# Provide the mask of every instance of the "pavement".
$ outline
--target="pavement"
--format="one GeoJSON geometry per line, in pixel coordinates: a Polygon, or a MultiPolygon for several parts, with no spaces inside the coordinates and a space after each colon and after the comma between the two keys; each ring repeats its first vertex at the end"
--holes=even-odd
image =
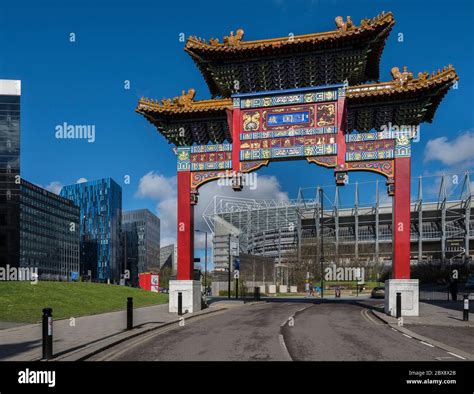
{"type": "Polygon", "coordinates": [[[463,321],[462,316],[462,311],[463,305],[462,301],[453,302],[443,301],[437,301],[433,302],[420,302],[420,312],[418,317],[404,317],[400,322],[394,317],[386,315],[383,311],[383,307],[373,309],[372,312],[376,317],[393,329],[418,340],[430,343],[450,353],[457,354],[468,360],[474,360],[474,313],[472,312],[474,303],[470,303],[469,321],[463,321]]]}
{"type": "MultiPolygon", "coordinates": [[[[135,335],[139,335],[167,324],[176,323],[180,320],[177,315],[168,312],[168,304],[152,306],[134,309],[134,330],[126,331],[126,310],[108,313],[54,321],[53,332],[53,352],[57,359],[74,360],[80,359],[86,355],[112,345],[135,335]]],[[[42,329],[41,324],[29,324],[27,325],[18,325],[0,330],[0,361],[36,361],[41,359],[42,353],[42,329]]],[[[184,315],[185,319],[201,314],[212,312],[218,309],[225,309],[227,305],[218,305],[197,313],[184,315]]]]}
{"type": "MultiPolygon", "coordinates": [[[[470,303],[469,321],[463,321],[462,301],[453,302],[445,301],[438,301],[434,302],[419,302],[419,316],[415,317],[403,317],[404,325],[444,326],[445,327],[469,327],[474,328],[474,315],[473,310],[474,306],[474,302],[470,303]]],[[[396,325],[398,321],[395,317],[389,316],[382,312],[383,308],[380,308],[376,313],[387,321],[387,323],[396,325]]]]}
{"type": "Polygon", "coordinates": [[[461,361],[469,359],[470,355],[455,347],[444,348],[438,346],[436,341],[427,340],[423,341],[394,328],[371,313],[381,301],[360,300],[358,301],[280,300],[255,303],[208,316],[204,319],[196,319],[183,326],[175,326],[154,332],[146,336],[107,350],[89,359],[96,361],[275,361],[440,361],[461,361]]]}
{"type": "MultiPolygon", "coordinates": [[[[462,303],[420,303],[420,317],[404,317],[402,326],[398,320],[383,313],[383,302],[365,297],[341,299],[285,298],[280,297],[246,304],[239,300],[214,299],[209,308],[194,314],[187,314],[183,318],[169,313],[167,304],[134,309],[134,329],[126,331],[126,311],[122,311],[76,318],[73,325],[70,319],[54,321],[54,360],[63,361],[93,360],[100,361],[118,360],[145,361],[310,361],[451,361],[474,360],[474,318],[471,313],[469,322],[462,322],[462,303]]],[[[41,324],[10,327],[0,330],[0,361],[35,361],[41,358],[41,324]]]]}

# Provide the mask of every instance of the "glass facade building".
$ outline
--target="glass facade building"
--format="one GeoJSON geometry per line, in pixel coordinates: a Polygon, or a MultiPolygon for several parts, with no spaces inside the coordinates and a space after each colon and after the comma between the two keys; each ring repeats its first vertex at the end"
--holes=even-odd
{"type": "Polygon", "coordinates": [[[22,179],[20,187],[20,266],[27,268],[38,268],[39,279],[54,280],[66,280],[73,278],[79,274],[79,256],[80,236],[79,225],[80,209],[69,200],[30,183],[22,179]]]}
{"type": "Polygon", "coordinates": [[[82,276],[88,276],[90,271],[91,279],[99,281],[106,281],[110,279],[111,282],[118,283],[123,270],[123,266],[121,254],[121,229],[122,207],[122,189],[115,181],[110,178],[64,186],[61,191],[61,196],[71,200],[80,207],[80,233],[81,241],[80,252],[81,272],[82,276]]]}
{"type": "Polygon", "coordinates": [[[136,248],[128,242],[127,255],[127,262],[134,252],[137,256],[136,265],[136,271],[139,273],[150,271],[154,271],[159,272],[160,266],[160,219],[147,209],[140,209],[125,212],[123,213],[122,220],[124,227],[125,235],[128,240],[135,239],[137,240],[136,248]],[[136,236],[132,233],[136,231],[136,236]]]}
{"type": "Polygon", "coordinates": [[[15,80],[0,80],[0,267],[5,267],[7,264],[12,267],[18,267],[19,263],[20,241],[20,109],[21,81],[15,80]]]}

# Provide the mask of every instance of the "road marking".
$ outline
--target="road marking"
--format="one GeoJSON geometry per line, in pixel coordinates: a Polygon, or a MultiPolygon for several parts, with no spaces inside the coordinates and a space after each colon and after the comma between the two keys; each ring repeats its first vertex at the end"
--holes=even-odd
{"type": "Polygon", "coordinates": [[[286,346],[283,335],[281,334],[279,334],[279,340],[280,344],[283,349],[283,352],[286,357],[289,361],[293,361],[293,360],[286,346]]]}
{"type": "Polygon", "coordinates": [[[431,344],[423,341],[418,341],[421,343],[427,346],[435,348],[433,347],[435,346],[431,344]]]}
{"type": "Polygon", "coordinates": [[[382,323],[379,323],[374,320],[369,314],[369,310],[367,309],[362,309],[361,312],[362,316],[368,321],[375,325],[382,325],[382,323]]]}
{"type": "Polygon", "coordinates": [[[391,326],[391,330],[396,331],[394,332],[398,332],[398,330],[397,330],[392,327],[391,326]]]}
{"type": "MultiPolygon", "coordinates": [[[[295,316],[297,312],[298,313],[304,311],[304,310],[309,308],[313,306],[314,305],[310,305],[299,309],[280,324],[280,327],[283,328],[291,319],[295,320],[295,316]]],[[[290,305],[292,305],[291,303],[290,305]]]]}
{"type": "Polygon", "coordinates": [[[449,354],[458,358],[463,359],[461,360],[465,360],[467,359],[463,357],[451,352],[446,352],[449,354]]]}
{"type": "Polygon", "coordinates": [[[406,334],[401,334],[404,336],[411,339],[414,338],[406,334]]]}

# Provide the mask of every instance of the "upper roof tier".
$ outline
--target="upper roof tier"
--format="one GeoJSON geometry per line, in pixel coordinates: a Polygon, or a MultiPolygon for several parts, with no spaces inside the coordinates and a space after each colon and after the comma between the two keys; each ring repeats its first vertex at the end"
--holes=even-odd
{"type": "Polygon", "coordinates": [[[247,41],[243,40],[244,31],[240,29],[225,36],[222,43],[217,39],[204,40],[196,37],[190,37],[186,43],[185,50],[194,60],[204,77],[213,97],[229,97],[233,94],[309,87],[341,83],[347,80],[350,85],[378,81],[380,58],[387,38],[395,22],[391,12],[381,14],[372,19],[363,19],[357,27],[348,15],[345,21],[341,16],[335,17],[336,29],[331,31],[295,36],[291,35],[281,38],[247,41]]]}
{"type": "MultiPolygon", "coordinates": [[[[417,125],[424,122],[431,122],[440,103],[449,89],[458,78],[454,67],[450,65],[431,74],[421,72],[415,77],[404,68],[402,72],[396,66],[391,69],[393,80],[385,82],[346,87],[347,111],[347,132],[360,131],[379,130],[381,126],[390,123],[394,125],[417,125]]],[[[232,140],[227,121],[227,110],[233,109],[232,98],[194,101],[195,91],[191,89],[187,92],[183,91],[182,95],[172,99],[156,100],[143,98],[139,100],[136,111],[157,127],[158,131],[171,143],[177,145],[206,144],[210,141],[217,143],[232,140]]]]}

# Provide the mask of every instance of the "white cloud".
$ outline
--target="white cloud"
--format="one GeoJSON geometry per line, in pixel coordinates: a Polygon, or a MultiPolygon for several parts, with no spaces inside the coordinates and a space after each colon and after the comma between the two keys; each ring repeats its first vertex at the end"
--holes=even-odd
{"type": "Polygon", "coordinates": [[[459,165],[461,164],[469,168],[474,162],[472,151],[474,144],[474,131],[468,131],[458,135],[457,137],[450,141],[445,136],[434,139],[428,141],[425,148],[424,158],[425,162],[434,161],[439,161],[447,166],[459,165]]]}
{"type": "Polygon", "coordinates": [[[153,171],[150,171],[140,179],[138,189],[135,196],[142,198],[147,198],[163,200],[171,197],[176,194],[176,189],[177,185],[175,176],[171,177],[166,177],[153,171]]]}
{"type": "Polygon", "coordinates": [[[87,178],[82,177],[80,178],[76,181],[77,184],[81,183],[85,183],[89,181],[86,179],[87,178]]]}
{"type": "Polygon", "coordinates": [[[57,181],[53,181],[49,183],[45,188],[47,190],[58,195],[59,195],[61,190],[63,186],[61,182],[57,181]]]}
{"type": "MultiPolygon", "coordinates": [[[[161,246],[176,242],[177,214],[177,188],[176,177],[167,177],[152,171],[141,177],[136,197],[142,198],[146,197],[157,200],[156,210],[161,222],[161,246]]],[[[280,189],[282,187],[275,176],[257,176],[257,186],[254,191],[245,186],[242,192],[234,192],[230,186],[225,186],[219,185],[216,181],[208,183],[199,189],[199,203],[194,207],[195,228],[210,232],[202,216],[203,212],[214,196],[224,196],[246,198],[283,200],[288,200],[288,194],[280,189]]],[[[205,235],[199,232],[195,234],[195,248],[204,248],[205,242],[205,235]]],[[[208,240],[208,246],[210,246],[211,238],[209,235],[208,240]]]]}

